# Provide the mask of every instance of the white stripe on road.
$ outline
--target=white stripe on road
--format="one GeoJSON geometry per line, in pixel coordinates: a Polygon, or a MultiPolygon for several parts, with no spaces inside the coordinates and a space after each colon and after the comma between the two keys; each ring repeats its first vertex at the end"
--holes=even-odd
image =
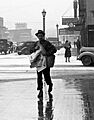
{"type": "Polygon", "coordinates": [[[50,69],[53,70],[92,70],[93,72],[94,68],[94,67],[78,67],[80,66],[76,67],[71,66],[73,67],[67,67],[63,66],[65,67],[54,67],[50,69]]]}
{"type": "MultiPolygon", "coordinates": [[[[27,71],[33,73],[31,72],[36,72],[36,68],[22,67],[0,67],[0,72],[26,72],[27,71]]],[[[94,67],[78,67],[80,66],[76,67],[75,66],[73,67],[74,66],[70,67],[71,66],[67,67],[63,66],[65,67],[61,66],[63,67],[57,67],[59,66],[51,68],[51,71],[55,71],[56,69],[56,71],[61,70],[76,70],[74,71],[79,70],[81,70],[82,71],[84,70],[87,71],[85,70],[94,71],[94,67]]]]}

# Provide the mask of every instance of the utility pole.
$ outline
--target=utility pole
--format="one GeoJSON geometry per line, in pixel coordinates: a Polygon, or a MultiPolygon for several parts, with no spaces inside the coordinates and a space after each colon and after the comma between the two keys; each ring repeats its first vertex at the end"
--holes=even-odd
{"type": "Polygon", "coordinates": [[[43,18],[43,30],[45,34],[45,20],[46,12],[44,8],[42,12],[43,18]]]}
{"type": "Polygon", "coordinates": [[[57,33],[57,37],[58,49],[59,47],[59,30],[58,29],[59,25],[57,24],[56,23],[57,33]]]}

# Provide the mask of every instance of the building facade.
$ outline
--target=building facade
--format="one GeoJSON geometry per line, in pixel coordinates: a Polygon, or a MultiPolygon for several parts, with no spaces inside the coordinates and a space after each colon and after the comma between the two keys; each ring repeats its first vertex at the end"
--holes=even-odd
{"type": "Polygon", "coordinates": [[[13,42],[20,42],[27,41],[31,41],[32,36],[31,35],[31,29],[18,29],[20,30],[16,29],[18,30],[15,29],[13,30],[7,30],[9,31],[9,35],[10,39],[12,39],[13,42]]]}
{"type": "Polygon", "coordinates": [[[25,23],[16,23],[15,26],[16,31],[18,28],[18,30],[21,29],[27,29],[27,24],[25,23]]]}
{"type": "Polygon", "coordinates": [[[8,37],[8,27],[7,29],[4,25],[4,20],[1,16],[0,19],[0,39],[7,39],[8,37]]]}
{"type": "Polygon", "coordinates": [[[87,15],[86,20],[86,25],[94,25],[94,0],[86,0],[86,15],[87,13],[86,17],[87,15]]]}
{"type": "Polygon", "coordinates": [[[31,41],[32,38],[31,29],[29,29],[27,28],[27,24],[25,23],[16,23],[15,25],[15,29],[11,30],[7,30],[9,31],[9,35],[10,39],[12,39],[13,42],[18,42],[31,41]]]}
{"type": "Polygon", "coordinates": [[[80,0],[78,1],[79,3],[79,18],[80,24],[82,28],[81,29],[81,38],[83,46],[85,46],[94,47],[94,0],[80,0]]]}

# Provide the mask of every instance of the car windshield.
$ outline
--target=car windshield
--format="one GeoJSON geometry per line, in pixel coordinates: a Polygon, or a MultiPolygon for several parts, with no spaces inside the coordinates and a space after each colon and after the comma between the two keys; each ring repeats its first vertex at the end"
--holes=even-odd
{"type": "Polygon", "coordinates": [[[18,47],[19,46],[21,46],[25,43],[19,43],[18,47]]]}

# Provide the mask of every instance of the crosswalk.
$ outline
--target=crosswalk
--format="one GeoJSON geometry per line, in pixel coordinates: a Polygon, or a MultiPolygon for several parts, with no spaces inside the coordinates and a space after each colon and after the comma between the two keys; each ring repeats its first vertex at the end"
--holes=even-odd
{"type": "MultiPolygon", "coordinates": [[[[26,79],[36,78],[36,68],[30,68],[30,65],[29,56],[23,55],[20,56],[16,55],[5,55],[7,56],[3,55],[5,56],[0,56],[0,79],[17,79],[28,78],[26,79]]],[[[76,60],[76,57],[72,57],[71,60],[71,62],[67,63],[64,61],[64,56],[60,55],[56,55],[56,57],[55,66],[52,68],[51,69],[52,72],[57,71],[69,71],[67,70],[76,71],[94,71],[94,67],[84,67],[81,62],[76,60]]]]}

